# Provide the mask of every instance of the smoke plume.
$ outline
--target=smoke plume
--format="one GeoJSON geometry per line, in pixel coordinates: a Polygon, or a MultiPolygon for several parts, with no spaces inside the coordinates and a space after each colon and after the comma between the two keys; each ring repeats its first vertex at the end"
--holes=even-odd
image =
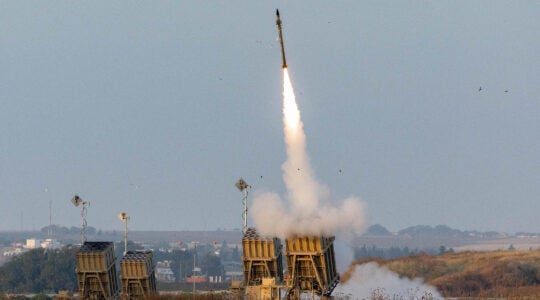
{"type": "Polygon", "coordinates": [[[288,70],[284,67],[283,98],[283,111],[284,133],[287,155],[287,159],[282,166],[284,181],[287,189],[286,204],[277,193],[263,193],[256,196],[250,211],[253,220],[259,234],[267,236],[275,236],[283,238],[294,235],[329,235],[344,234],[361,234],[365,227],[363,205],[358,197],[350,197],[342,201],[340,205],[330,205],[329,188],[316,180],[306,150],[306,137],[304,132],[299,110],[296,102],[293,88],[289,77],[288,70]]]}
{"type": "MultiPolygon", "coordinates": [[[[283,177],[287,190],[286,201],[282,201],[278,194],[271,192],[256,195],[250,213],[259,234],[266,236],[274,236],[285,238],[296,235],[311,236],[339,236],[336,240],[336,262],[341,272],[346,269],[345,263],[352,261],[353,255],[352,249],[345,243],[338,241],[349,240],[353,236],[362,233],[365,227],[364,209],[359,197],[350,197],[344,200],[338,205],[331,205],[328,188],[317,181],[314,175],[306,149],[306,137],[303,130],[303,125],[287,69],[284,67],[283,102],[283,111],[284,133],[286,147],[287,159],[282,165],[283,177]]],[[[338,285],[333,295],[352,296],[357,299],[400,299],[408,295],[410,299],[442,299],[435,289],[423,284],[420,279],[412,280],[402,279],[396,274],[384,268],[379,268],[376,263],[369,263],[355,267],[354,273],[347,283],[338,285]]]]}
{"type": "MultiPolygon", "coordinates": [[[[336,240],[336,261],[340,271],[344,271],[347,263],[351,262],[353,258],[353,250],[342,240],[348,240],[355,235],[361,234],[365,227],[364,209],[359,197],[350,197],[345,199],[338,205],[331,205],[329,188],[317,181],[314,175],[306,149],[306,137],[303,130],[303,125],[287,69],[284,67],[283,102],[283,114],[284,130],[287,158],[282,166],[283,176],[287,191],[284,202],[277,193],[270,192],[256,195],[250,213],[259,234],[266,236],[274,236],[285,238],[296,235],[311,236],[338,236],[336,240]]],[[[400,299],[407,295],[412,299],[442,299],[435,289],[423,284],[420,279],[412,280],[402,279],[396,274],[384,268],[379,268],[376,263],[369,263],[355,267],[354,273],[347,283],[338,285],[333,295],[350,295],[357,299],[400,299]]]]}
{"type": "Polygon", "coordinates": [[[406,278],[401,278],[395,273],[385,268],[380,267],[374,262],[364,264],[355,266],[354,272],[351,278],[346,282],[339,285],[334,292],[334,296],[352,296],[356,299],[444,299],[434,287],[424,284],[421,279],[416,279],[410,280],[406,278]]]}

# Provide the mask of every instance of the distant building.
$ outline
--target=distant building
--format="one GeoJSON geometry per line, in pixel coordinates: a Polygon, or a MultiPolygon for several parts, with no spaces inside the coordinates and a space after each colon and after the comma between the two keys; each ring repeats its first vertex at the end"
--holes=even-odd
{"type": "Polygon", "coordinates": [[[24,252],[22,248],[6,248],[5,250],[4,248],[3,255],[5,257],[10,257],[19,255],[23,253],[24,252]]]}
{"type": "Polygon", "coordinates": [[[40,248],[41,246],[42,241],[38,239],[27,239],[24,248],[29,249],[33,249],[40,248]]]}
{"type": "Polygon", "coordinates": [[[24,246],[25,249],[35,249],[39,248],[52,249],[58,249],[62,247],[63,245],[61,242],[55,239],[48,238],[44,240],[36,239],[28,239],[26,240],[26,244],[24,246]]]}
{"type": "Polygon", "coordinates": [[[55,239],[51,239],[49,238],[40,243],[41,248],[50,249],[58,249],[62,247],[63,245],[61,242],[55,239]]]}
{"type": "Polygon", "coordinates": [[[166,282],[174,282],[176,279],[174,274],[171,268],[171,261],[165,260],[166,261],[161,261],[157,262],[156,271],[156,279],[157,281],[166,282]]]}
{"type": "Polygon", "coordinates": [[[221,276],[209,276],[208,279],[210,283],[221,283],[223,281],[223,277],[221,276]]]}
{"type": "Polygon", "coordinates": [[[24,248],[22,243],[16,242],[11,244],[11,247],[7,247],[2,249],[2,256],[5,257],[11,257],[19,255],[25,252],[26,251],[24,248]]]}

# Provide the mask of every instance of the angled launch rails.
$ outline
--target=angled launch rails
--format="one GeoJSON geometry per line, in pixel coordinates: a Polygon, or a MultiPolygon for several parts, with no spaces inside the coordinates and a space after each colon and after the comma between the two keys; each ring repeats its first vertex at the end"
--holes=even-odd
{"type": "Polygon", "coordinates": [[[264,238],[258,235],[254,228],[249,228],[245,233],[242,240],[243,252],[242,260],[243,264],[245,293],[247,299],[281,299],[280,285],[282,285],[283,278],[282,253],[282,248],[281,241],[277,238],[264,238]]]}
{"type": "Polygon", "coordinates": [[[156,293],[156,286],[155,271],[153,263],[153,256],[151,251],[128,251],[120,261],[121,273],[120,277],[122,282],[122,299],[145,299],[156,293]]]}
{"type": "Polygon", "coordinates": [[[116,260],[113,242],[90,242],[86,241],[81,247],[76,254],[77,261],[76,270],[79,289],[79,297],[82,299],[113,299],[118,298],[120,290],[118,283],[115,264],[116,260]]]}
{"type": "Polygon", "coordinates": [[[287,68],[285,53],[284,46],[283,38],[282,33],[282,29],[281,25],[282,23],[280,17],[279,11],[280,10],[276,9],[276,23],[278,30],[279,40],[281,48],[282,60],[282,68],[287,68]]]}
{"type": "Polygon", "coordinates": [[[243,251],[244,281],[246,286],[251,286],[260,285],[263,278],[276,278],[279,284],[283,279],[282,252],[281,240],[275,238],[263,238],[259,236],[254,228],[249,228],[244,235],[242,241],[243,251]]]}
{"type": "Polygon", "coordinates": [[[287,264],[287,275],[286,284],[288,288],[287,298],[292,299],[299,299],[301,293],[307,292],[316,294],[323,297],[329,297],[339,282],[339,275],[336,270],[335,253],[333,245],[334,237],[313,237],[303,236],[301,237],[287,238],[285,255],[287,264]]]}
{"type": "Polygon", "coordinates": [[[242,239],[243,253],[244,286],[246,299],[281,299],[281,290],[287,291],[285,297],[289,299],[301,299],[302,293],[316,294],[323,298],[329,298],[339,282],[339,275],[336,270],[335,254],[333,245],[334,237],[314,236],[298,236],[285,239],[286,273],[283,277],[282,258],[282,246],[279,238],[266,238],[259,236],[254,228],[249,228],[242,239]]]}
{"type": "Polygon", "coordinates": [[[86,299],[96,300],[107,299],[126,299],[146,299],[156,292],[156,286],[155,271],[153,263],[153,256],[151,251],[143,251],[127,252],[120,262],[122,287],[121,289],[117,278],[116,265],[116,260],[113,242],[90,242],[86,241],[81,247],[76,254],[77,262],[76,271],[79,289],[79,299],[86,299]]]}

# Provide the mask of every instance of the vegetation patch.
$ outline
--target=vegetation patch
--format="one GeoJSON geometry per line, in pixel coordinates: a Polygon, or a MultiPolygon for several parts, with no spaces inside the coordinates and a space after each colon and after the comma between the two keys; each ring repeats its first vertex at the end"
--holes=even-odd
{"type": "Polygon", "coordinates": [[[372,261],[395,272],[401,277],[406,277],[410,279],[423,278],[427,284],[434,286],[444,297],[489,297],[515,299],[540,299],[540,251],[505,251],[446,253],[439,256],[423,254],[386,260],[366,258],[356,261],[342,277],[342,281],[346,282],[354,270],[354,266],[372,261]]]}

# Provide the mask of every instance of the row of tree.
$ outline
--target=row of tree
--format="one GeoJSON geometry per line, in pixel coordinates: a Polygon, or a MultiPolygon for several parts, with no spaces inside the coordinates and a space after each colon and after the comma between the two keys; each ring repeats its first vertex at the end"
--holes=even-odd
{"type": "Polygon", "coordinates": [[[75,254],[79,247],[68,246],[58,250],[33,249],[18,256],[14,257],[0,268],[0,291],[6,293],[18,293],[31,292],[35,293],[44,292],[51,292],[61,290],[74,290],[77,284],[75,272],[76,260],[75,254]]]}
{"type": "MultiPolygon", "coordinates": [[[[171,252],[162,252],[160,251],[154,252],[154,261],[163,261],[167,260],[171,262],[171,269],[175,276],[177,282],[182,281],[187,277],[194,275],[193,269],[194,269],[194,250],[175,249],[171,252]]],[[[196,266],[201,268],[204,274],[210,276],[224,276],[224,267],[222,263],[222,259],[217,255],[210,251],[201,250],[203,251],[197,251],[196,266]]]]}
{"type": "MultiPolygon", "coordinates": [[[[81,227],[72,226],[68,228],[68,227],[53,224],[41,228],[40,231],[43,234],[47,234],[50,228],[52,234],[59,235],[76,234],[80,234],[81,232],[81,227]]],[[[104,234],[102,230],[98,230],[95,228],[91,226],[87,226],[86,228],[85,226],[85,234],[90,235],[100,235],[104,234]]]]}
{"type": "Polygon", "coordinates": [[[370,246],[363,245],[363,246],[354,249],[354,255],[355,259],[368,258],[376,258],[389,259],[407,256],[423,253],[434,255],[440,254],[439,251],[441,250],[433,249],[425,249],[421,250],[417,249],[411,249],[407,247],[401,247],[379,248],[374,245],[370,246]]]}
{"type": "MultiPolygon", "coordinates": [[[[61,290],[68,290],[73,291],[77,288],[76,267],[76,254],[79,247],[70,245],[60,249],[34,249],[14,257],[0,267],[0,293],[26,293],[57,292],[61,290]]],[[[154,264],[161,260],[170,260],[172,271],[179,282],[187,277],[193,275],[193,266],[194,250],[175,250],[171,252],[154,251],[154,264]]],[[[209,251],[198,252],[197,264],[207,276],[224,276],[224,268],[220,257],[209,251]]],[[[117,270],[120,271],[119,263],[124,251],[123,243],[118,243],[115,247],[117,262],[117,270]]],[[[129,241],[128,250],[141,250],[140,246],[129,241]]],[[[117,278],[120,279],[120,273],[117,278]]]]}

